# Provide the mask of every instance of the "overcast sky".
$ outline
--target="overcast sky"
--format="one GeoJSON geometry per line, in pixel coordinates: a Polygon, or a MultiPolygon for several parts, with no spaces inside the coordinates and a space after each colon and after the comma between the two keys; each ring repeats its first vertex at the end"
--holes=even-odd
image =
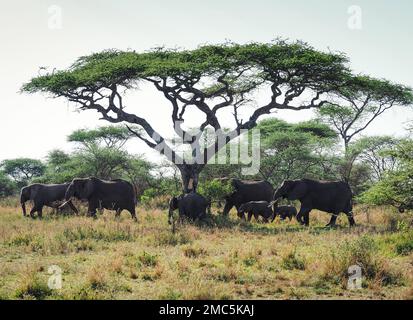
{"type": "MultiPolygon", "coordinates": [[[[243,1],[237,0],[177,0],[173,1],[147,0],[132,1],[84,0],[49,1],[43,0],[16,0],[0,2],[0,98],[0,159],[23,157],[44,158],[49,150],[59,148],[70,150],[71,146],[66,140],[66,136],[75,129],[93,127],[104,124],[93,111],[76,112],[75,107],[64,100],[50,99],[40,94],[29,95],[17,93],[22,84],[37,75],[41,66],[60,69],[69,66],[77,57],[108,48],[144,50],[157,46],[192,48],[204,43],[221,43],[227,39],[241,43],[252,41],[268,42],[277,37],[304,40],[319,49],[345,52],[350,57],[352,70],[412,86],[413,62],[412,58],[413,4],[411,0],[386,1],[382,0],[357,1],[303,0],[288,1],[268,0],[243,1]],[[361,8],[361,29],[354,29],[353,11],[352,4],[361,8]],[[62,12],[61,29],[55,20],[56,8],[62,12]]],[[[167,103],[154,91],[143,87],[141,91],[133,94],[128,101],[128,112],[135,111],[148,117],[160,132],[171,126],[167,103]]],[[[368,130],[367,134],[379,134],[404,135],[405,122],[413,119],[413,110],[394,109],[377,120],[368,130]]],[[[298,121],[310,118],[313,112],[280,111],[276,116],[291,121],[298,121]]],[[[127,146],[131,152],[151,155],[150,150],[135,139],[127,146]]]]}

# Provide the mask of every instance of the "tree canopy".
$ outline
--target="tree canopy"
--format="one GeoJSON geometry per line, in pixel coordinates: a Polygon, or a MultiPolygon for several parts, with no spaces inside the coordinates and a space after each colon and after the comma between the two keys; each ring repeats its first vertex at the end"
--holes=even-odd
{"type": "Polygon", "coordinates": [[[40,160],[27,158],[18,158],[16,159],[12,159],[4,160],[1,164],[2,171],[9,176],[12,177],[19,187],[26,185],[32,178],[41,176],[45,170],[45,166],[40,160]]]}
{"type": "Polygon", "coordinates": [[[114,123],[124,122],[138,126],[141,130],[130,130],[140,139],[175,163],[181,172],[185,192],[196,187],[199,173],[219,148],[219,142],[223,137],[228,144],[233,138],[239,136],[242,130],[255,127],[259,118],[278,109],[300,110],[320,107],[336,102],[335,98],[352,102],[368,100],[367,109],[376,102],[389,104],[403,104],[407,101],[411,102],[412,94],[409,88],[362,76],[353,76],[349,68],[347,58],[343,53],[322,52],[305,43],[277,40],[271,43],[262,43],[206,45],[190,50],[158,48],[145,52],[109,50],[78,58],[67,70],[54,71],[34,78],[22,86],[22,91],[31,93],[38,92],[49,93],[56,97],[64,97],[75,103],[83,110],[96,110],[104,120],[114,123]],[[126,89],[136,89],[141,82],[151,83],[170,103],[172,125],[179,136],[186,137],[184,141],[192,150],[190,161],[182,157],[152,125],[138,114],[127,112],[122,93],[126,89]],[[199,127],[201,133],[210,126],[217,131],[216,139],[212,144],[200,149],[200,133],[192,134],[183,128],[187,109],[195,109],[205,116],[199,127]],[[225,108],[232,113],[234,126],[228,132],[219,132],[222,128],[218,113],[225,108]],[[269,94],[263,105],[256,105],[255,93],[259,92],[269,94]],[[196,154],[196,150],[201,150],[201,154],[196,154]]]}

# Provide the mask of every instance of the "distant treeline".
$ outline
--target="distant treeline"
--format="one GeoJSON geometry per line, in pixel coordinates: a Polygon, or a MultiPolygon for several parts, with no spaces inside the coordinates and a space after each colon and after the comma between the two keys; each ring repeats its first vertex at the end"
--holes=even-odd
{"type": "MultiPolygon", "coordinates": [[[[411,205],[413,190],[413,140],[407,137],[402,139],[386,136],[378,136],[362,137],[348,144],[343,151],[343,144],[335,130],[320,119],[293,124],[274,118],[261,121],[258,126],[261,134],[261,163],[259,173],[252,177],[241,176],[241,165],[207,165],[200,175],[199,191],[212,199],[219,198],[224,187],[213,178],[232,177],[247,179],[266,179],[276,187],[284,180],[307,178],[323,180],[347,180],[351,185],[356,201],[379,205],[411,205]]],[[[127,128],[122,126],[108,126],[90,130],[78,130],[69,135],[68,141],[76,146],[71,154],[60,150],[51,150],[44,161],[27,158],[9,159],[2,162],[0,166],[0,196],[5,197],[17,194],[21,187],[31,183],[60,183],[69,181],[76,177],[94,176],[103,179],[123,178],[133,183],[136,188],[140,200],[144,202],[165,194],[174,195],[181,191],[181,181],[179,172],[172,163],[153,164],[140,155],[134,155],[127,152],[125,145],[133,136],[127,128]]]]}

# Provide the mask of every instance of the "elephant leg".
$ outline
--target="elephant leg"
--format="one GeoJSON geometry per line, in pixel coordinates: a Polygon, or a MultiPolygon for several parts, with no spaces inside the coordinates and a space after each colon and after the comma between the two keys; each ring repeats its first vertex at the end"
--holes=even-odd
{"type": "Polygon", "coordinates": [[[224,215],[228,215],[233,206],[233,204],[228,202],[227,201],[224,207],[223,213],[224,215]]]}
{"type": "Polygon", "coordinates": [[[353,216],[353,212],[351,211],[347,212],[346,213],[349,223],[350,227],[355,226],[355,221],[353,216]]]}
{"type": "Polygon", "coordinates": [[[275,212],[271,217],[271,223],[275,220],[276,216],[275,212]]]}
{"type": "Polygon", "coordinates": [[[248,213],[248,222],[250,222],[253,214],[252,213],[250,210],[248,213]]]}
{"type": "Polygon", "coordinates": [[[253,214],[256,221],[258,222],[259,220],[259,214],[256,212],[253,213],[253,214]]]}
{"type": "Polygon", "coordinates": [[[88,215],[92,217],[96,218],[96,214],[97,204],[95,201],[91,200],[90,202],[89,200],[88,209],[88,215]]]}
{"type": "Polygon", "coordinates": [[[308,209],[301,207],[299,212],[298,213],[296,217],[298,222],[304,225],[308,226],[309,224],[309,213],[311,210],[312,209],[308,209]]]}
{"type": "Polygon", "coordinates": [[[137,220],[136,211],[135,213],[135,208],[132,208],[130,211],[132,219],[136,222],[137,220]]]}
{"type": "Polygon", "coordinates": [[[337,218],[339,214],[337,213],[333,213],[329,222],[326,226],[327,227],[335,227],[337,218]]]}
{"type": "Polygon", "coordinates": [[[39,205],[38,209],[37,207],[38,216],[41,220],[42,219],[42,215],[43,205],[39,205]]]}
{"type": "Polygon", "coordinates": [[[78,212],[77,208],[73,205],[72,201],[69,201],[68,204],[72,211],[73,211],[77,216],[79,212],[78,212]]]}
{"type": "Polygon", "coordinates": [[[115,218],[118,219],[120,218],[120,216],[122,209],[118,208],[117,210],[116,208],[115,218]]]}
{"type": "Polygon", "coordinates": [[[35,206],[30,210],[30,214],[29,212],[31,218],[34,219],[35,217],[34,212],[38,211],[37,210],[36,206],[35,206]]]}
{"type": "Polygon", "coordinates": [[[303,215],[303,219],[304,225],[309,226],[309,211],[307,212],[303,215]]]}

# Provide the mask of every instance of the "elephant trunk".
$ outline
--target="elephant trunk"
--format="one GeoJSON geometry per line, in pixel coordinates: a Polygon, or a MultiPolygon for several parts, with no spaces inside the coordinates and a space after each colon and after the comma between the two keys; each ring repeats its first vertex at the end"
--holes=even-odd
{"type": "Polygon", "coordinates": [[[274,193],[273,197],[273,201],[275,202],[280,198],[284,196],[283,191],[280,187],[279,189],[277,189],[274,193]]]}
{"type": "Polygon", "coordinates": [[[271,219],[271,221],[275,221],[273,220],[275,219],[277,215],[278,201],[279,200],[276,200],[272,202],[272,209],[273,213],[271,219]]]}
{"type": "Polygon", "coordinates": [[[70,184],[66,191],[65,196],[66,204],[74,195],[74,186],[71,184],[70,184]]]}
{"type": "Polygon", "coordinates": [[[61,204],[58,208],[59,209],[63,209],[71,200],[74,195],[74,189],[72,184],[70,184],[65,193],[65,202],[61,204]]]}

